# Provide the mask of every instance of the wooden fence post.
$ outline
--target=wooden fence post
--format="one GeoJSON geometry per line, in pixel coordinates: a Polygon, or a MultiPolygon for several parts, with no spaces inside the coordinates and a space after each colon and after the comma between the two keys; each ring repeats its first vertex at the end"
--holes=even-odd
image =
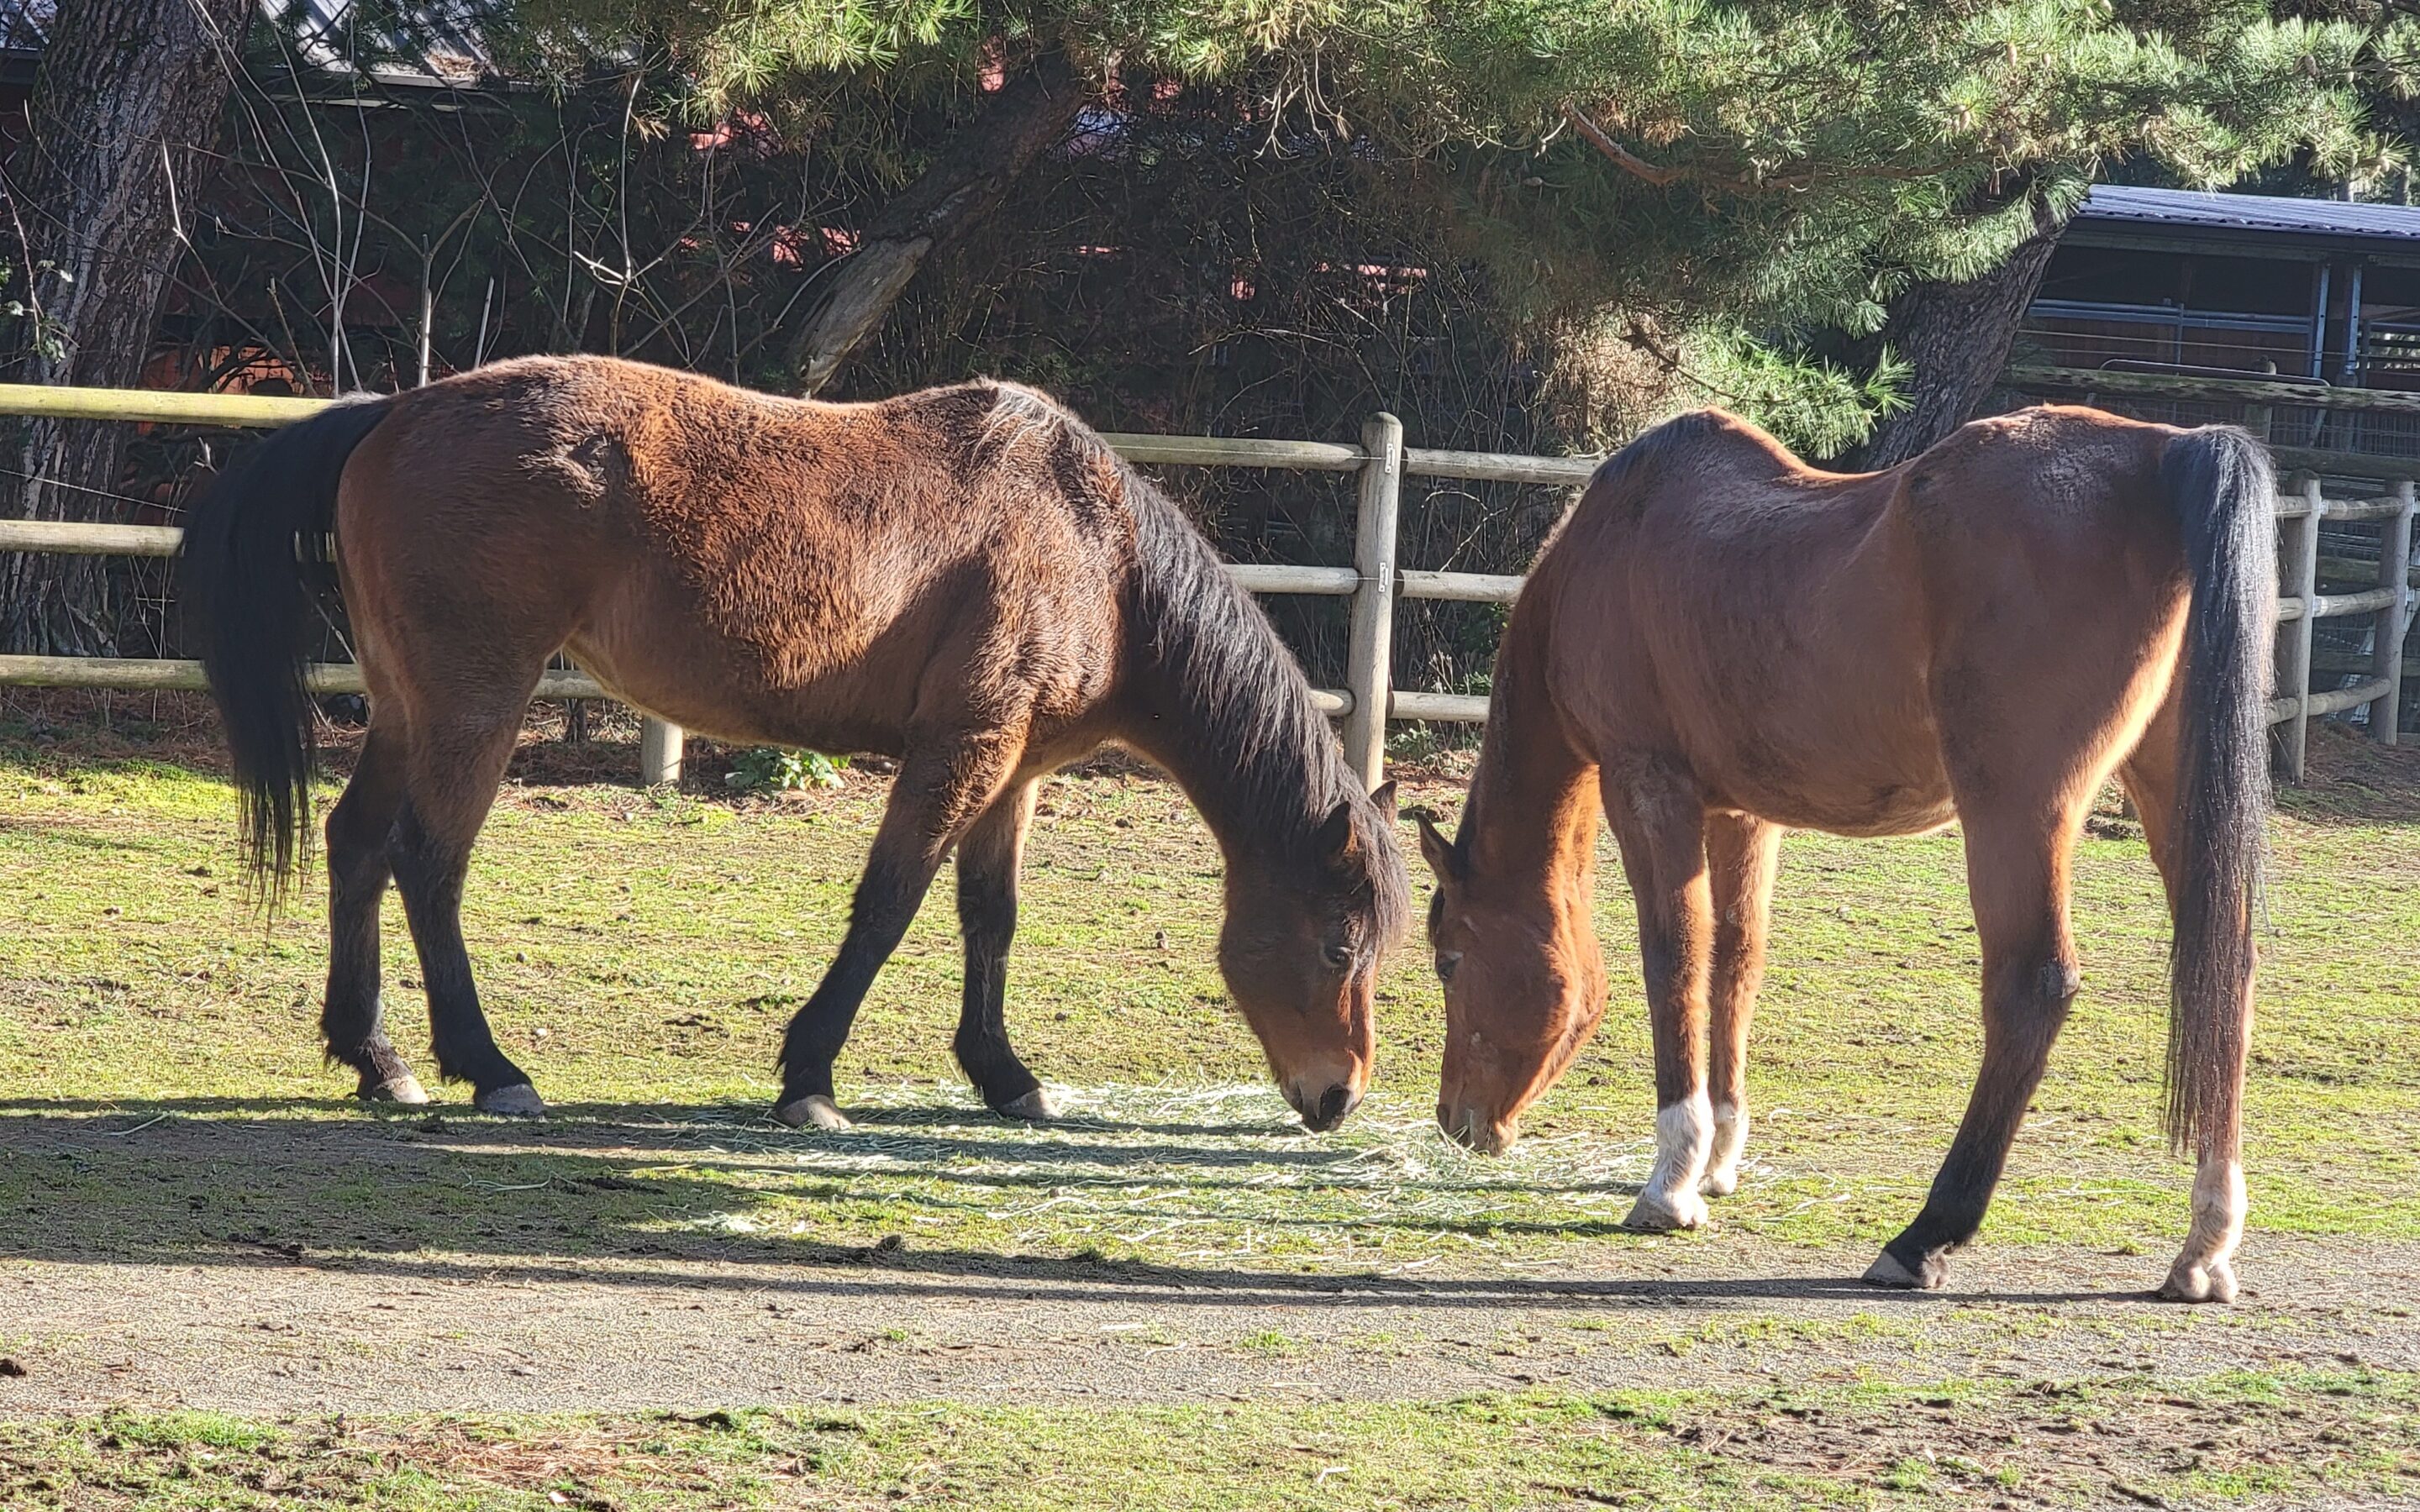
{"type": "Polygon", "coordinates": [[[640,761],[642,786],[678,785],[681,779],[685,737],[682,727],[648,717],[642,719],[640,761]]]}
{"type": "Polygon", "coordinates": [[[2408,479],[2395,486],[2398,513],[2381,521],[2379,586],[2396,590],[2396,599],[2377,612],[2373,640],[2372,676],[2384,680],[2385,689],[2369,706],[2368,718],[2374,739],[2390,746],[2397,744],[2403,673],[2403,642],[2412,595],[2409,584],[2415,509],[2415,485],[2408,479]]]}
{"type": "Polygon", "coordinates": [[[2283,596],[2301,600],[2303,613],[2278,627],[2275,651],[2279,696],[2293,702],[2293,711],[2285,722],[2282,764],[2287,780],[2298,784],[2304,779],[2310,700],[2311,656],[2315,621],[2310,611],[2316,595],[2320,522],[2326,508],[2318,476],[2305,474],[2301,488],[2306,506],[2301,517],[2289,519],[2282,555],[2283,596]]]}
{"type": "Polygon", "coordinates": [[[1383,412],[1369,418],[1362,430],[1367,460],[1360,469],[1357,498],[1356,571],[1359,579],[1352,601],[1346,684],[1354,702],[1346,717],[1342,737],[1348,762],[1369,790],[1382,782],[1391,692],[1392,609],[1395,587],[1403,427],[1396,416],[1383,412]]]}

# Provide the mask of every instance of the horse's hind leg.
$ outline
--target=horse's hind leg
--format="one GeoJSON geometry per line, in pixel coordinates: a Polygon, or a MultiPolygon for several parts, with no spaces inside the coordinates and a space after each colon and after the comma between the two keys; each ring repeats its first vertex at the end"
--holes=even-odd
{"type": "Polygon", "coordinates": [[[1018,874],[1023,842],[1032,816],[1037,783],[1028,780],[1002,794],[960,841],[957,857],[957,905],[965,945],[965,977],[962,1014],[953,1047],[962,1068],[990,1107],[1006,1117],[1043,1119],[1057,1117],[1050,1099],[1010,1044],[1003,1023],[1007,963],[1016,920],[1018,874]]]}
{"type": "Polygon", "coordinates": [[[533,1116],[545,1110],[527,1075],[498,1048],[481,1006],[461,929],[460,905],[470,856],[520,731],[526,703],[526,689],[519,700],[498,700],[489,712],[415,721],[404,799],[390,844],[390,859],[421,963],[437,1062],[443,1076],[473,1083],[475,1107],[488,1112],[533,1116]]]}
{"type": "Polygon", "coordinates": [[[1769,913],[1782,828],[1743,813],[1710,816],[1707,826],[1707,850],[1714,919],[1710,1029],[1713,1144],[1702,1189],[1711,1196],[1728,1196],[1737,1189],[1739,1161],[1749,1131],[1745,1068],[1750,1025],[1764,969],[1769,913]]]}
{"type": "Polygon", "coordinates": [[[321,1025],[328,1056],[356,1070],[360,1098],[409,1103],[426,1103],[427,1095],[383,1031],[380,995],[380,906],[391,874],[386,847],[402,802],[405,777],[406,737],[398,725],[379,723],[374,716],[358,764],[326,825],[330,900],[331,961],[321,1025]]]}
{"type": "Polygon", "coordinates": [[[1918,1217],[1885,1247],[1864,1279],[1879,1285],[1932,1288],[1946,1280],[1948,1254],[1977,1234],[2014,1140],[2081,981],[2068,920],[2069,862],[2090,795],[2103,774],[2098,770],[2050,803],[1978,804],[1962,810],[1968,874],[1982,961],[1985,1039],[1982,1061],[1966,1113],[1918,1217]]]}
{"type": "MultiPolygon", "coordinates": [[[[2220,1132],[2211,1147],[2201,1151],[2192,1193],[2192,1220],[2187,1239],[2162,1288],[2162,1296],[2180,1301],[2233,1301],[2237,1288],[2231,1261],[2242,1239],[2247,1209],[2240,1158],[2241,1124],[2220,1132]]],[[[2119,777],[2139,815],[2153,861],[2160,872],[2173,918],[2176,888],[2184,859],[2176,853],[2173,823],[2179,779],[2178,703],[2172,696],[2119,771],[2119,777]]]]}
{"type": "Polygon", "coordinates": [[[1637,905],[1655,1063],[1657,1156],[1653,1168],[1624,1226],[1656,1231],[1701,1227],[1708,1216],[1699,1188],[1711,1152],[1714,1133],[1704,1051],[1714,925],[1702,802],[1692,784],[1679,774],[1659,769],[1618,772],[1608,764],[1601,778],[1602,792],[1637,905]]]}
{"type": "Polygon", "coordinates": [[[815,991],[788,1025],[782,1055],[783,1084],[775,1116],[791,1126],[847,1127],[833,1097],[832,1068],[866,992],[910,924],[945,855],[997,799],[1022,752],[1022,734],[996,727],[914,745],[900,770],[853,901],[850,922],[841,948],[815,991]]]}

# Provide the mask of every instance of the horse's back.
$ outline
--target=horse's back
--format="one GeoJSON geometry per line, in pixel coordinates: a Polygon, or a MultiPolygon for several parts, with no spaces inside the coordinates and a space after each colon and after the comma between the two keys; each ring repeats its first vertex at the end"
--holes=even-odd
{"type": "Polygon", "coordinates": [[[528,640],[565,645],[618,695],[712,733],[875,750],[895,746],[910,722],[950,717],[939,702],[1084,695],[1118,630],[1115,595],[1133,537],[1112,456],[1060,409],[1031,391],[979,381],[867,404],[826,404],[764,395],[686,373],[598,358],[548,358],[500,364],[409,394],[349,471],[338,528],[352,600],[412,609],[386,616],[428,635],[430,594],[485,621],[485,641],[516,657],[528,640]]]}
{"type": "Polygon", "coordinates": [[[1810,470],[1754,425],[1713,411],[1668,423],[1601,471],[1552,545],[1535,579],[1546,600],[1532,616],[1564,721],[1606,762],[1674,774],[1715,808],[1735,808],[1788,825],[1855,833],[1901,833],[1945,823],[1954,812],[1940,721],[1945,698],[1957,699],[1962,659],[1998,653],[2004,660],[2066,664],[2056,623],[2092,594],[2145,587],[2164,561],[2156,524],[2142,516],[2146,464],[2155,476],[2161,429],[2083,411],[2048,411],[1977,423],[1902,468],[1866,475],[1810,470]]]}

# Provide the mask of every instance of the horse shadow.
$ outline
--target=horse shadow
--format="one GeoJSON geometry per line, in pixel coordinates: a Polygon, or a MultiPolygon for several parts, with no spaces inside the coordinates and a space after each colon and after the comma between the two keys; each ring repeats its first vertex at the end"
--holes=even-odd
{"type": "MultiPolygon", "coordinates": [[[[845,1201],[853,1166],[732,1159],[735,1135],[763,1135],[774,1154],[846,1151],[850,1136],[812,1136],[737,1119],[729,1107],[655,1109],[623,1122],[600,1115],[633,1111],[607,1103],[537,1126],[427,1108],[387,1117],[329,1117],[352,1105],[322,1099],[187,1099],[163,1102],[0,1101],[0,1257],[31,1261],[321,1269],[409,1280],[515,1280],[831,1297],[884,1295],[1003,1302],[1132,1300],[1180,1307],[1252,1305],[1595,1311],[1678,1306],[1739,1307],[1783,1302],[1894,1306],[2127,1301],[2136,1294],[2086,1290],[1904,1293],[1864,1288],[1849,1272],[1754,1276],[1415,1274],[1383,1265],[1356,1271],[1013,1250],[917,1239],[919,1218],[944,1223],[971,1206],[961,1185],[1065,1186],[1065,1169],[950,1178],[946,1161],[930,1162],[939,1178],[900,1196],[865,1242],[787,1230],[787,1199],[845,1201]]],[[[1604,1242],[1609,1270],[1628,1252],[1611,1220],[1488,1221],[1490,1233],[1604,1242]]],[[[1408,1211],[1362,1222],[1253,1217],[1255,1225],[1432,1233],[1466,1225],[1408,1211]]],[[[975,1118],[960,1108],[905,1109],[870,1131],[934,1129],[975,1118]]],[[[1067,1156],[1070,1147],[1015,1139],[980,1144],[1001,1163],[1067,1156]]],[[[1279,1147],[1213,1163],[1285,1160],[1314,1167],[1353,1152],[1279,1147]]],[[[1195,1148],[1140,1140],[1112,1148],[1112,1160],[1175,1159],[1195,1148]]]]}

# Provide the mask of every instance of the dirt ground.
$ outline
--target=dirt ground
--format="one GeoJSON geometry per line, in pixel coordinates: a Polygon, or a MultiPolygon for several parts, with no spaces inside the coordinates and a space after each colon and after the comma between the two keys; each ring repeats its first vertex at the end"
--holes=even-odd
{"type": "MultiPolygon", "coordinates": [[[[1212,1262],[1190,1265],[931,1250],[895,1233],[864,1247],[813,1245],[805,1264],[757,1255],[739,1264],[667,1243],[665,1256],[406,1250],[323,1249],[284,1231],[229,1243],[162,1245],[175,1258],[92,1257],[70,1211],[19,1214],[54,1233],[17,1232],[0,1267],[0,1340],[22,1373],[0,1376],[0,1412],[72,1412],[125,1402],[253,1413],[689,1410],[766,1403],[1075,1398],[1167,1402],[1277,1396],[1403,1400],[1541,1385],[1575,1391],[1734,1386],[1813,1377],[1914,1384],[1952,1379],[2146,1377],[2171,1383],[2257,1369],[2420,1371],[2420,1242],[2254,1237],[2242,1267],[2249,1292],[2234,1308],[2181,1308],[2149,1299],[2164,1257],[1987,1244],[1963,1257],[1947,1291],[1916,1297],[1857,1286],[1868,1253],[1717,1233],[1606,1250],[1606,1264],[1419,1262],[1342,1274],[1212,1262]]],[[[203,1163],[240,1146],[258,1164],[308,1170],[396,1149],[380,1126],[187,1125],[175,1154],[203,1163]]],[[[106,1160],[127,1135],[116,1120],[54,1120],[18,1154],[106,1160]]],[[[489,1154],[512,1152],[514,1136],[471,1126],[464,1134],[489,1154]]]]}

